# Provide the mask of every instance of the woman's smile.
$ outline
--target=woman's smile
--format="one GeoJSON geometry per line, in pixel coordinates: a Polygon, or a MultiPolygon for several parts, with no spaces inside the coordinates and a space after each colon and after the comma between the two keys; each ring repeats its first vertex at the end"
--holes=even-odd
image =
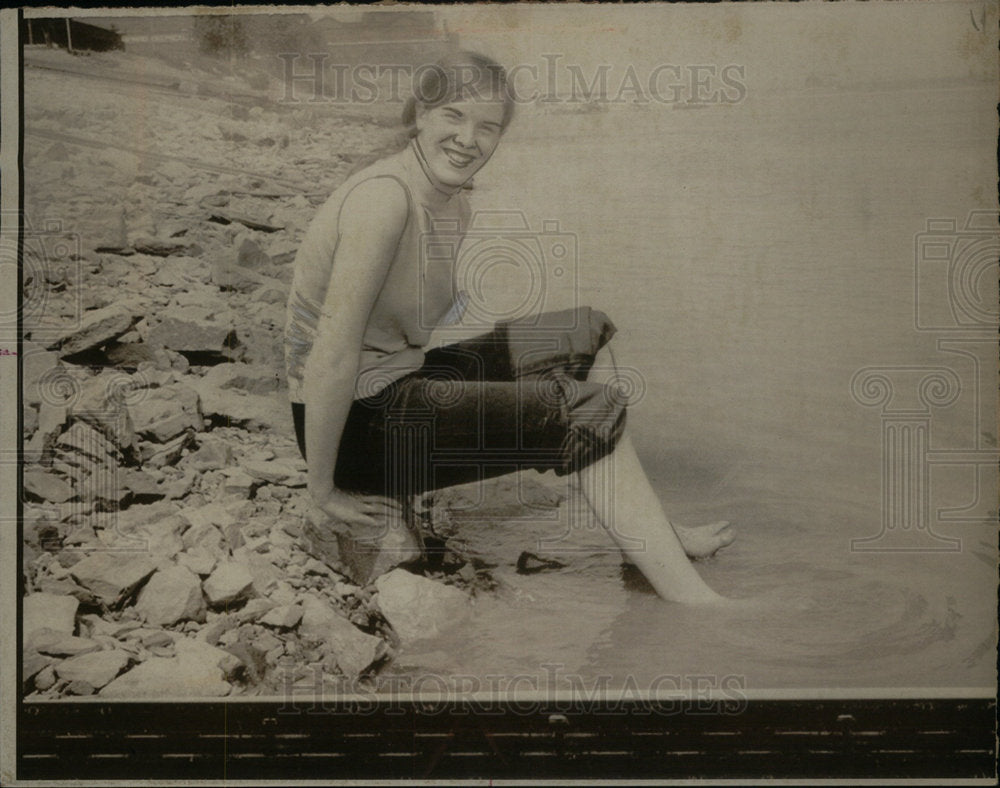
{"type": "Polygon", "coordinates": [[[476,160],[477,156],[457,150],[452,146],[447,145],[443,145],[442,149],[450,162],[453,166],[459,169],[463,169],[471,164],[476,160]]]}

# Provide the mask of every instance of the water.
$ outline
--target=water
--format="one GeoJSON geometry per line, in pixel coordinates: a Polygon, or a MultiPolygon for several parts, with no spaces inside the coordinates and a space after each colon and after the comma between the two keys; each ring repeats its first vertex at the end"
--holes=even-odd
{"type": "MultiPolygon", "coordinates": [[[[685,111],[663,107],[616,107],[593,113],[524,112],[476,183],[476,208],[521,209],[535,228],[552,219],[578,243],[577,288],[557,286],[545,294],[550,309],[585,302],[604,309],[620,327],[613,344],[618,362],[640,373],[646,390],[628,416],[638,450],[670,516],[684,523],[731,519],[739,528],[738,542],[699,569],[711,586],[746,603],[711,611],[667,604],[625,577],[608,537],[581,526],[553,549],[572,558],[566,571],[530,576],[503,573],[509,589],[495,599],[480,599],[472,628],[404,650],[397,669],[530,676],[536,685],[554,670],[617,686],[668,687],[658,676],[739,676],[748,690],[776,688],[969,687],[995,684],[996,586],[995,469],[981,471],[979,503],[973,468],[933,469],[930,505],[965,507],[972,523],[935,525],[936,532],[962,538],[959,552],[857,552],[849,540],[880,534],[881,415],[851,399],[850,378],[867,365],[950,367],[963,381],[955,403],[932,411],[931,448],[988,449],[995,444],[995,345],[980,344],[980,385],[970,358],[946,353],[935,344],[944,335],[914,330],[914,243],[929,218],[956,217],[991,206],[994,138],[990,86],[957,83],[951,89],[800,92],[749,96],[744,104],[685,111]]],[[[478,538],[509,560],[565,527],[542,523],[483,524],[478,538]]],[[[514,269],[488,274],[511,288],[497,301],[501,310],[530,288],[514,269]]],[[[983,304],[995,304],[995,272],[990,268],[978,280],[983,304]]]]}

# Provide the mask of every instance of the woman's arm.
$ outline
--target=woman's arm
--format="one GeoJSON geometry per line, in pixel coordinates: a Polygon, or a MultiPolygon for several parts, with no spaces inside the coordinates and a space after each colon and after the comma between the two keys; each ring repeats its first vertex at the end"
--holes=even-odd
{"type": "Polygon", "coordinates": [[[373,525],[377,523],[370,515],[385,505],[384,499],[373,496],[352,496],[335,489],[333,479],[340,439],[353,398],[363,338],[369,315],[391,265],[407,220],[408,200],[401,186],[392,179],[382,178],[360,183],[345,199],[340,212],[338,245],[335,253],[330,280],[314,343],[305,366],[303,388],[306,407],[306,446],[308,461],[308,488],[315,502],[328,514],[351,523],[373,525]]]}

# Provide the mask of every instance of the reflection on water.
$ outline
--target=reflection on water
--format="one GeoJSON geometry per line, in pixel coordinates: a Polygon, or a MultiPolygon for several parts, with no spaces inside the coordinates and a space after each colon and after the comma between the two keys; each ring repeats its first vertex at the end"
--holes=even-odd
{"type": "MultiPolygon", "coordinates": [[[[934,411],[930,441],[937,447],[976,448],[974,367],[936,347],[937,337],[914,331],[914,236],[935,216],[965,217],[994,187],[978,165],[990,156],[992,122],[977,123],[970,106],[991,107],[971,86],[947,91],[773,96],[693,113],[623,108],[588,116],[523,116],[476,184],[477,208],[523,209],[527,216],[555,220],[578,241],[577,287],[547,292],[547,307],[560,308],[578,299],[606,310],[620,327],[614,345],[619,363],[641,371],[647,391],[628,416],[638,449],[671,516],[684,523],[731,519],[740,529],[737,543],[699,568],[712,586],[744,603],[717,609],[694,609],[662,603],[626,573],[604,534],[576,532],[552,549],[579,548],[563,571],[520,577],[508,561],[507,591],[495,599],[479,599],[474,627],[402,654],[400,670],[434,666],[467,673],[539,672],[545,663],[590,676],[633,677],[642,686],[663,674],[743,675],[746,687],[985,686],[994,684],[996,518],[938,529],[964,540],[961,553],[852,553],[849,539],[880,533],[880,416],[850,399],[850,377],[864,365],[946,365],[961,375],[964,389],[954,405],[934,411]]],[[[535,546],[550,524],[483,527],[483,543],[508,558],[535,546]]],[[[959,472],[934,476],[932,505],[970,506],[977,480],[959,472]]],[[[980,477],[982,501],[996,501],[995,475],[980,477]]],[[[995,360],[988,343],[983,368],[989,394],[995,360]]]]}

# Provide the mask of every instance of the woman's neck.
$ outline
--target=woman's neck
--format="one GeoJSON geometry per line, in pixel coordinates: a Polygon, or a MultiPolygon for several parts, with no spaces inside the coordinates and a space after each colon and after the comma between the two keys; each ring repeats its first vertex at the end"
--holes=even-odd
{"type": "Polygon", "coordinates": [[[462,186],[446,185],[434,176],[430,169],[423,151],[417,139],[412,137],[408,147],[422,175],[414,179],[419,199],[429,205],[437,206],[445,204],[455,195],[461,191],[462,186]]]}

